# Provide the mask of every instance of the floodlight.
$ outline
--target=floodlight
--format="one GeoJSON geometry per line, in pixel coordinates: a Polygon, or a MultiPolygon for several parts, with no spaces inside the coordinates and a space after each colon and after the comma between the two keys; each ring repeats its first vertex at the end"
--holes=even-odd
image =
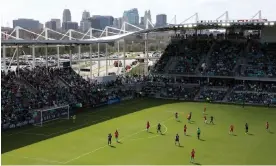
{"type": "Polygon", "coordinates": [[[268,22],[265,22],[264,25],[267,26],[268,26],[268,22]]]}
{"type": "Polygon", "coordinates": [[[197,27],[197,24],[193,24],[193,27],[197,27]]]}
{"type": "Polygon", "coordinates": [[[189,24],[188,27],[192,27],[192,24],[189,24]]]}
{"type": "Polygon", "coordinates": [[[230,26],[230,23],[227,23],[226,26],[230,26]]]}
{"type": "Polygon", "coordinates": [[[274,26],[276,24],[274,22],[270,22],[269,24],[270,26],[274,26]]]}
{"type": "Polygon", "coordinates": [[[184,27],[188,27],[185,23],[184,27]]]}

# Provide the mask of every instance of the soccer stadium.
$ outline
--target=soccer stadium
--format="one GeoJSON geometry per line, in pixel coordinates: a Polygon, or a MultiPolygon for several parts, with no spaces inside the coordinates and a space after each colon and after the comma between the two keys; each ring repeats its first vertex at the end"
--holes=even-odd
{"type": "Polygon", "coordinates": [[[65,34],[54,35],[54,30],[46,28],[41,32],[32,32],[18,26],[10,32],[2,32],[1,53],[1,113],[2,165],[191,165],[276,165],[276,27],[275,22],[261,18],[261,12],[258,19],[238,20],[229,20],[227,11],[225,20],[199,20],[197,13],[190,18],[196,18],[194,23],[171,24],[154,29],[149,21],[147,28],[128,31],[126,22],[121,30],[108,27],[96,37],[92,28],[84,35],[76,35],[72,29],[65,34]]]}

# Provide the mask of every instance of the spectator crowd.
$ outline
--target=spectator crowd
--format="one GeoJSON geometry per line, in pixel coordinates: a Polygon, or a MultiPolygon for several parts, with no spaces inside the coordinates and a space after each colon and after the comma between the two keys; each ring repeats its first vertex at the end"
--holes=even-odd
{"type": "Polygon", "coordinates": [[[163,54],[152,70],[150,76],[118,76],[115,80],[104,82],[100,82],[93,80],[86,80],[78,74],[71,68],[55,68],[37,67],[34,69],[21,68],[16,71],[17,75],[12,70],[5,74],[1,72],[1,120],[2,125],[18,122],[22,122],[33,119],[30,110],[34,110],[65,105],[73,106],[80,103],[85,107],[94,107],[113,99],[132,97],[137,91],[149,96],[167,98],[191,101],[196,100],[204,100],[208,99],[215,102],[225,102],[238,103],[243,102],[253,104],[276,104],[276,83],[269,80],[263,81],[259,80],[255,81],[239,81],[234,78],[227,78],[231,76],[257,77],[276,78],[276,45],[272,43],[266,44],[255,43],[251,41],[243,42],[234,42],[226,40],[215,41],[206,36],[206,40],[186,39],[186,37],[177,36],[167,47],[163,54]]]}

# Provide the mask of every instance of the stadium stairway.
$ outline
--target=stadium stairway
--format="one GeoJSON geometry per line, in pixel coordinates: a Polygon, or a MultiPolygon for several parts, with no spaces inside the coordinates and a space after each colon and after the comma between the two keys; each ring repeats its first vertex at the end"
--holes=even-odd
{"type": "Polygon", "coordinates": [[[22,77],[18,77],[16,78],[17,80],[16,81],[21,85],[25,86],[27,90],[28,90],[32,93],[34,94],[38,92],[38,90],[26,80],[22,77]]]}
{"type": "Polygon", "coordinates": [[[169,70],[172,68],[174,68],[177,62],[176,61],[175,57],[171,57],[167,63],[164,69],[165,73],[165,74],[169,74],[169,70]]]}
{"type": "Polygon", "coordinates": [[[227,92],[224,98],[223,97],[223,102],[227,102],[229,100],[227,100],[229,96],[234,90],[234,88],[228,88],[227,92]]]}
{"type": "Polygon", "coordinates": [[[64,80],[64,79],[59,76],[56,76],[55,78],[60,85],[68,87],[71,87],[71,85],[64,80]]]}
{"type": "Polygon", "coordinates": [[[197,101],[200,95],[202,90],[204,90],[204,86],[203,88],[200,88],[200,89],[196,95],[195,94],[194,100],[197,101]]]}
{"type": "Polygon", "coordinates": [[[235,66],[232,71],[233,73],[237,73],[236,72],[238,68],[242,63],[244,59],[245,58],[241,57],[237,60],[237,62],[235,66]]]}
{"type": "MultiPolygon", "coordinates": [[[[210,63],[209,58],[210,56],[213,52],[214,48],[216,44],[216,42],[213,42],[212,45],[209,50],[206,56],[204,56],[198,65],[195,71],[197,72],[195,73],[199,73],[199,69],[205,61],[207,68],[205,69],[207,69],[210,63]]],[[[204,70],[203,73],[205,72],[204,70]]]]}
{"type": "Polygon", "coordinates": [[[177,57],[172,57],[171,60],[172,60],[169,65],[169,62],[167,66],[166,67],[168,68],[165,68],[165,74],[169,74],[169,71],[175,68],[178,62],[177,59],[177,57]]]}

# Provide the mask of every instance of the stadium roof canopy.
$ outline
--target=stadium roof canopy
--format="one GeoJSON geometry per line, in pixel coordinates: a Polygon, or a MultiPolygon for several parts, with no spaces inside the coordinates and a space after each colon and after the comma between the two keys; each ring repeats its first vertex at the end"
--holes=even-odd
{"type": "Polygon", "coordinates": [[[1,45],[40,45],[46,45],[44,44],[53,45],[63,45],[80,44],[84,45],[86,44],[105,43],[113,42],[121,39],[134,34],[138,33],[140,32],[129,32],[127,33],[110,36],[107,36],[99,38],[90,39],[74,40],[17,40],[19,39],[3,40],[1,41],[1,45]]]}
{"type": "Polygon", "coordinates": [[[242,20],[236,21],[232,21],[230,20],[226,22],[222,22],[217,20],[213,21],[198,21],[197,23],[183,24],[166,25],[166,26],[148,29],[144,30],[140,30],[135,32],[130,32],[97,38],[92,39],[88,39],[66,40],[34,40],[26,39],[28,40],[13,39],[3,40],[1,41],[1,45],[45,45],[63,45],[80,44],[84,45],[87,44],[104,43],[108,43],[116,41],[124,38],[128,36],[133,35],[148,33],[155,32],[184,30],[194,29],[198,30],[205,29],[234,29],[236,28],[248,30],[259,30],[266,26],[276,26],[276,21],[240,21],[242,20]]]}

